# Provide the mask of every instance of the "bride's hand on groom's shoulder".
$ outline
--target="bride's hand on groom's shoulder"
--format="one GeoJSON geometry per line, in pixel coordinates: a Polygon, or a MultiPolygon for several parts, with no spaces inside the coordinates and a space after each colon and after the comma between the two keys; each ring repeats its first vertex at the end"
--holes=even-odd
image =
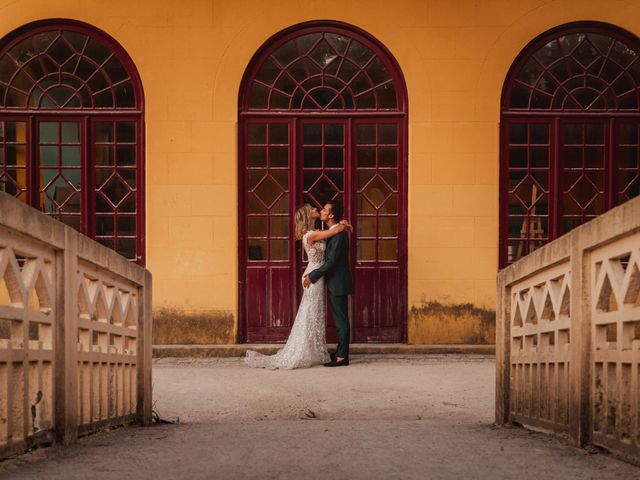
{"type": "Polygon", "coordinates": [[[348,221],[343,219],[338,223],[343,226],[344,230],[351,232],[353,231],[353,227],[352,226],[348,221]]]}

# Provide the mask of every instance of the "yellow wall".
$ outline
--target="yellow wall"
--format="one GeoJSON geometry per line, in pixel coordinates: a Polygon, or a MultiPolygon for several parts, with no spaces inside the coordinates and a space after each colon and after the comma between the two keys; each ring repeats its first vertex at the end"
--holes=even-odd
{"type": "Polygon", "coordinates": [[[578,20],[597,20],[613,23],[640,35],[640,2],[588,0],[416,0],[304,0],[186,0],[178,3],[172,0],[23,0],[0,4],[0,31],[4,33],[31,21],[47,18],[72,18],[92,24],[110,34],[129,52],[141,75],[146,97],[147,264],[154,277],[154,305],[167,320],[183,318],[185,328],[210,328],[202,341],[233,342],[237,309],[237,172],[237,95],[242,74],[252,55],[269,36],[295,23],[328,18],[353,24],[371,33],[394,54],[405,76],[409,99],[409,277],[409,342],[464,341],[481,329],[481,315],[461,315],[461,332],[449,335],[451,322],[428,309],[431,301],[452,309],[466,303],[486,312],[493,309],[498,247],[498,148],[499,99],[505,74],[519,51],[538,34],[557,25],[578,20]]]}

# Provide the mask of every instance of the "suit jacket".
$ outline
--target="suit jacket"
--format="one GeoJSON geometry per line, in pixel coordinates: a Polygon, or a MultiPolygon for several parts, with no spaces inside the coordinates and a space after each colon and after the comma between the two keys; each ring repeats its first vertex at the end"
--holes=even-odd
{"type": "Polygon", "coordinates": [[[349,239],[347,234],[343,231],[327,240],[325,252],[325,260],[323,265],[309,273],[310,282],[314,283],[325,275],[328,290],[335,296],[347,295],[353,293],[353,284],[351,274],[349,268],[349,239]]]}

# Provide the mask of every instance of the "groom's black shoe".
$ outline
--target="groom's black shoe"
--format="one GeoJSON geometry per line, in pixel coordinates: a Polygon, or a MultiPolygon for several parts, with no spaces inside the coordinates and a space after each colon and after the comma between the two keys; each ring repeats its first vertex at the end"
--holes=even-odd
{"type": "Polygon", "coordinates": [[[348,366],[349,362],[348,358],[338,361],[334,358],[332,361],[324,364],[325,367],[331,367],[348,366]]]}

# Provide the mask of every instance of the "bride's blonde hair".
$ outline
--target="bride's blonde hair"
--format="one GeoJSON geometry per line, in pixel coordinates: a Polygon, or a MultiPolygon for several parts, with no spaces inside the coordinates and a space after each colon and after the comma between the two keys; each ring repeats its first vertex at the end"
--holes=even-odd
{"type": "Polygon", "coordinates": [[[304,234],[310,229],[311,221],[311,215],[312,207],[308,204],[304,204],[296,209],[294,217],[295,227],[295,237],[297,240],[301,240],[304,234]]]}

